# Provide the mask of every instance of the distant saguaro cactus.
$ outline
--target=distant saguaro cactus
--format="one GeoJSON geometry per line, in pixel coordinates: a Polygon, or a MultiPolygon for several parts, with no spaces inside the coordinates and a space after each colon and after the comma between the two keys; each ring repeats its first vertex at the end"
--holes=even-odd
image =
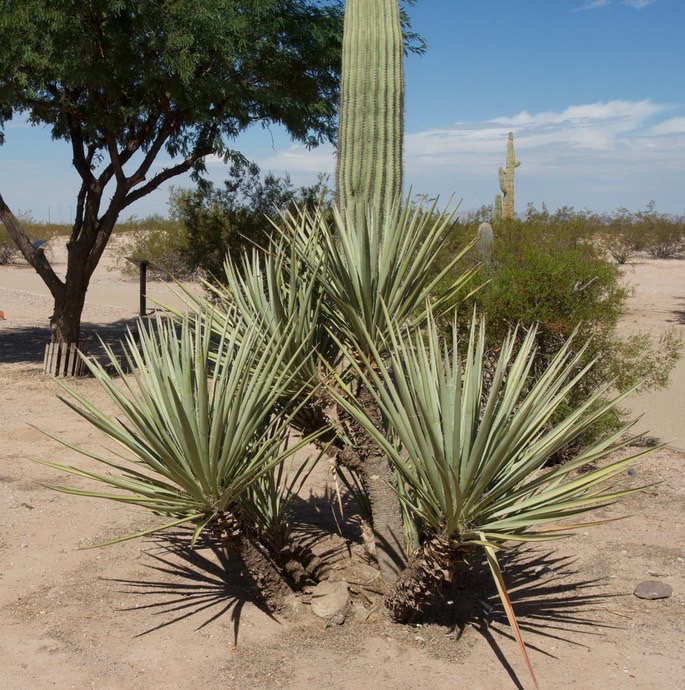
{"type": "Polygon", "coordinates": [[[403,70],[403,40],[398,0],[347,0],[344,26],[337,168],[337,203],[340,209],[352,217],[372,211],[377,223],[402,195],[403,104],[404,85],[403,70]]]}
{"type": "Polygon", "coordinates": [[[492,260],[494,237],[493,229],[490,223],[484,222],[479,225],[477,232],[477,247],[480,260],[484,263],[489,264],[492,260]]]}
{"type": "Polygon", "coordinates": [[[502,195],[498,193],[495,197],[494,210],[494,220],[501,220],[502,216],[502,195]]]}
{"type": "Polygon", "coordinates": [[[520,165],[520,161],[515,160],[513,133],[509,131],[507,145],[506,164],[506,168],[499,167],[499,183],[503,196],[502,217],[506,219],[514,217],[514,169],[520,165]]]}

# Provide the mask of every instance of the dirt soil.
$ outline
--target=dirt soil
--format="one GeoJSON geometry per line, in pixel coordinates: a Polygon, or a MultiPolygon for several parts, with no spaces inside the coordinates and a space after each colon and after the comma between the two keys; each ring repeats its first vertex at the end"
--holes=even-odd
{"type": "MultiPolygon", "coordinates": [[[[294,623],[270,615],[256,605],[235,563],[205,545],[190,551],[181,531],[167,538],[137,540],[94,550],[86,547],[154,524],[154,519],[124,505],[56,493],[44,483],[79,482],[33,462],[31,458],[88,466],[90,462],[45,436],[37,427],[97,450],[101,437],[57,398],[59,384],[41,373],[51,301],[30,268],[3,266],[0,270],[0,308],[7,318],[0,322],[0,512],[0,690],[86,689],[128,690],[310,688],[415,690],[533,688],[489,579],[477,569],[438,605],[441,624],[390,625],[369,611],[339,624],[314,617],[305,600],[305,614],[294,623]]],[[[685,483],[682,452],[669,446],[655,451],[624,476],[626,485],[647,484],[650,488],[600,512],[598,518],[624,518],[581,530],[576,536],[540,547],[515,550],[506,556],[506,577],[541,688],[662,690],[685,688],[685,483]],[[673,587],[671,597],[647,601],[632,594],[637,584],[654,579],[673,587]]],[[[645,260],[628,269],[627,278],[636,287],[624,328],[683,328],[684,263],[645,260]]],[[[323,465],[301,496],[301,521],[306,522],[314,511],[325,519],[314,540],[318,553],[332,556],[338,575],[352,579],[361,557],[353,516],[341,521],[342,537],[331,518],[332,488],[323,465]]],[[[138,306],[137,283],[122,277],[109,257],[96,274],[85,315],[85,332],[110,338],[134,318],[138,306]]],[[[684,408],[668,404],[685,389],[685,373],[681,370],[669,390],[653,406],[663,405],[680,429],[684,408]]],[[[91,378],[70,381],[75,390],[107,407],[107,401],[91,378]]],[[[158,300],[173,299],[163,285],[149,287],[158,300]]]]}

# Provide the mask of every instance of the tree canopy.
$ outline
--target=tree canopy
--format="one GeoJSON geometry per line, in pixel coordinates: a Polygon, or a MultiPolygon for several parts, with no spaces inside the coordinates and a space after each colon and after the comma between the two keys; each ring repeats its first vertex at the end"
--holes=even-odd
{"type": "Polygon", "coordinates": [[[0,98],[3,122],[15,111],[27,111],[32,122],[50,125],[53,136],[82,144],[86,157],[91,149],[113,153],[111,146],[119,146],[119,156],[164,148],[173,156],[192,156],[202,151],[225,152],[228,140],[254,121],[283,123],[292,136],[311,145],[332,136],[337,99],[341,23],[339,7],[303,0],[104,0],[95,3],[78,0],[5,0],[0,18],[0,39],[4,47],[0,59],[0,98]]]}
{"type": "Polygon", "coordinates": [[[58,278],[43,255],[37,253],[0,195],[0,218],[21,250],[52,291],[56,307],[51,321],[54,341],[78,340],[80,316],[89,280],[103,252],[120,212],[176,175],[191,171],[200,172],[209,153],[231,157],[231,140],[252,123],[281,123],[293,138],[310,146],[334,137],[339,81],[342,9],[338,1],[297,0],[0,0],[0,129],[14,114],[24,113],[32,124],[48,125],[54,138],[71,142],[73,164],[81,179],[69,251],[67,279],[58,278]],[[164,150],[172,159],[166,167],[153,164],[164,150]]]}

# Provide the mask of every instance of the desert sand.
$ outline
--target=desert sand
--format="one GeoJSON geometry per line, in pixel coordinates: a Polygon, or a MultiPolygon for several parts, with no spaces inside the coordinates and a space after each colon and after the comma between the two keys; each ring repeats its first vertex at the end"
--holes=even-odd
{"type": "MultiPolygon", "coordinates": [[[[234,565],[204,545],[191,552],[177,536],[132,541],[97,549],[86,547],[154,524],[153,518],[123,505],[57,493],[43,485],[74,480],[33,462],[31,458],[88,466],[88,461],[47,437],[35,426],[92,448],[100,443],[99,435],[58,400],[59,384],[41,373],[51,302],[45,287],[29,267],[0,267],[0,385],[2,427],[0,441],[0,690],[90,688],[118,690],[218,687],[228,689],[388,688],[394,690],[471,688],[484,690],[533,687],[488,578],[470,577],[444,605],[446,625],[400,626],[379,621],[374,615],[332,626],[308,613],[293,623],[271,616],[255,604],[234,565]],[[487,619],[478,603],[479,597],[495,605],[487,619]]],[[[625,480],[626,485],[650,485],[646,490],[599,512],[597,518],[624,518],[583,529],[572,538],[538,547],[514,550],[506,559],[506,577],[541,688],[616,689],[652,690],[685,688],[685,491],[684,464],[685,364],[680,362],[669,388],[629,400],[631,412],[643,415],[636,428],[669,443],[643,459],[625,480]],[[672,597],[655,600],[638,599],[633,593],[637,584],[653,579],[672,586],[672,597]]],[[[635,289],[622,327],[627,331],[645,329],[655,334],[669,326],[685,330],[685,262],[644,260],[626,268],[626,278],[635,289]]],[[[84,332],[112,337],[135,319],[138,308],[138,283],[121,277],[109,254],[94,276],[84,316],[84,332]]],[[[343,534],[320,532],[318,551],[336,551],[335,567],[344,570],[360,555],[351,518],[343,526],[343,534]]],[[[332,512],[325,468],[320,468],[302,497],[302,503],[328,517],[332,512]]],[[[78,392],[107,405],[94,380],[85,378],[69,381],[78,392]]],[[[149,296],[166,304],[176,299],[165,284],[149,283],[149,296]]],[[[59,248],[53,258],[60,265],[59,248]]]]}

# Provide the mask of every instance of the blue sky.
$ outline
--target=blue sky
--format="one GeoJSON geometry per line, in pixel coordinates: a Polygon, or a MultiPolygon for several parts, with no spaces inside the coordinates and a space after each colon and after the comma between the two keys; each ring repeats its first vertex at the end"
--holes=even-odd
{"type": "MultiPolygon", "coordinates": [[[[685,45],[682,32],[685,25],[685,0],[420,0],[410,11],[415,29],[427,39],[427,55],[408,57],[406,68],[405,183],[414,193],[460,200],[463,211],[491,204],[498,190],[497,169],[505,160],[507,132],[514,132],[517,158],[522,164],[516,171],[516,208],[522,212],[528,203],[609,212],[621,207],[637,211],[654,199],[659,212],[685,214],[685,45]]],[[[6,144],[0,148],[0,192],[14,211],[30,212],[37,220],[70,221],[79,181],[70,168],[70,149],[63,143],[50,141],[49,132],[14,121],[6,126],[6,144]]],[[[237,147],[249,158],[277,174],[289,173],[296,184],[312,183],[318,173],[334,171],[334,154],[330,145],[310,151],[289,141],[278,129],[255,128],[240,138],[237,147]]],[[[129,208],[138,218],[153,213],[166,213],[168,186],[129,208]]],[[[226,173],[222,162],[209,161],[210,178],[220,183],[226,173]]],[[[188,178],[179,178],[171,184],[190,186],[188,178]]]]}

